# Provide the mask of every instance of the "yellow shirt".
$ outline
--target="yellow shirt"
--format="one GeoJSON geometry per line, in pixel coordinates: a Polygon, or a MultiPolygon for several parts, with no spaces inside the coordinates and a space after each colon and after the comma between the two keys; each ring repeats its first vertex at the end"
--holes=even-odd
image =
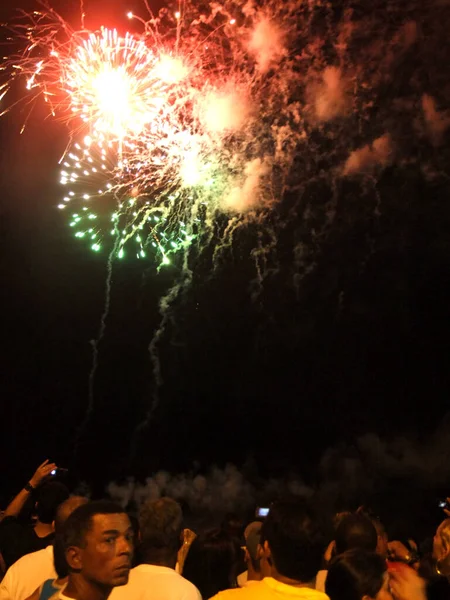
{"type": "Polygon", "coordinates": [[[327,595],[322,592],[316,590],[308,587],[296,587],[282,583],[270,577],[258,582],[256,582],[251,586],[219,592],[212,600],[329,600],[327,595]]]}

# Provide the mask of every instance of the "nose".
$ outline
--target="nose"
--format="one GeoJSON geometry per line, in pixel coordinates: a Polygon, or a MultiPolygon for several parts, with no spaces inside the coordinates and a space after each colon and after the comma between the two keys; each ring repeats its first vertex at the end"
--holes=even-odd
{"type": "Polygon", "coordinates": [[[118,548],[117,547],[118,554],[132,555],[133,551],[133,541],[127,537],[124,536],[119,539],[118,548]]]}

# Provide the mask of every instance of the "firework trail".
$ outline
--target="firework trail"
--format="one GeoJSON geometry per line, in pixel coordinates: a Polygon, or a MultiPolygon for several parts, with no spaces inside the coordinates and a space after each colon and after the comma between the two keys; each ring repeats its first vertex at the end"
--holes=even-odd
{"type": "MultiPolygon", "coordinates": [[[[58,206],[69,215],[69,226],[74,236],[93,250],[109,256],[107,287],[109,291],[113,259],[151,259],[159,269],[172,264],[179,276],[160,302],[161,322],[149,347],[157,389],[163,378],[158,351],[174,302],[182,298],[195,276],[196,262],[208,255],[211,270],[225,260],[239,236],[254,236],[254,244],[249,253],[255,263],[255,278],[250,287],[254,297],[260,294],[265,281],[280,272],[280,232],[290,239],[287,261],[295,287],[311,269],[338,219],[345,221],[346,197],[361,199],[360,213],[375,210],[375,217],[383,211],[378,182],[384,171],[420,168],[427,178],[448,177],[448,161],[442,147],[450,122],[450,91],[447,73],[449,5],[445,0],[424,3],[419,0],[374,0],[369,10],[362,0],[355,2],[316,0],[230,0],[208,3],[188,1],[162,10],[156,15],[130,16],[133,34],[104,29],[95,32],[75,31],[48,6],[13,25],[13,38],[25,41],[23,53],[6,59],[2,68],[8,76],[0,91],[3,101],[13,80],[24,81],[30,106],[42,99],[49,105],[49,112],[67,124],[71,144],[62,161],[61,183],[67,191],[58,206]]],[[[107,299],[94,352],[94,366],[109,306],[107,299]]],[[[157,392],[147,422],[159,401],[157,392]]]]}

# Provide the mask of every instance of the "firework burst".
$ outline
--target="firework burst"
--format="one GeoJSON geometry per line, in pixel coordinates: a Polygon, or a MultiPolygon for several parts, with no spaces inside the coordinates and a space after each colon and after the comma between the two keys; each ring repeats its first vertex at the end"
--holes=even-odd
{"type": "Polygon", "coordinates": [[[124,34],[104,28],[97,32],[75,31],[50,9],[34,15],[31,23],[18,29],[27,41],[26,51],[20,56],[7,61],[5,68],[24,79],[33,100],[41,96],[51,105],[51,112],[66,121],[73,144],[62,159],[61,183],[69,190],[58,207],[70,213],[70,224],[78,238],[87,239],[96,253],[109,245],[107,240],[112,236],[119,256],[124,256],[126,243],[133,238],[137,244],[137,256],[144,257],[148,246],[156,247],[164,265],[169,262],[168,254],[184,246],[200,235],[211,236],[211,229],[218,214],[246,214],[265,205],[275,193],[281,195],[283,184],[278,174],[286,171],[286,149],[275,142],[278,132],[278,118],[268,119],[279,77],[265,75],[275,62],[279,72],[286,55],[280,30],[269,19],[247,13],[241,5],[217,6],[204,12],[185,4],[185,13],[162,11],[157,19],[138,19],[144,30],[141,35],[124,34]],[[250,29],[250,37],[237,28],[237,17],[250,29]],[[282,167],[274,178],[277,165],[282,167]]]}
{"type": "MultiPolygon", "coordinates": [[[[418,29],[413,20],[418,2],[378,0],[377,6],[388,6],[392,13],[412,17],[386,28],[374,15],[357,19],[351,11],[340,13],[330,1],[305,2],[269,0],[262,5],[252,0],[226,0],[222,3],[183,2],[177,9],[165,9],[147,19],[132,16],[134,33],[123,34],[106,28],[94,32],[74,30],[49,7],[27,16],[13,31],[24,43],[25,51],[5,60],[3,68],[10,76],[0,91],[4,97],[12,79],[21,79],[27,91],[25,97],[32,102],[44,98],[53,114],[67,123],[70,141],[62,170],[79,175],[74,182],[69,175],[61,178],[79,201],[90,195],[86,213],[97,215],[98,229],[89,226],[93,250],[100,251],[112,244],[123,257],[127,243],[140,237],[138,256],[154,243],[164,263],[170,247],[179,249],[196,239],[201,247],[213,238],[222,248],[227,242],[219,237],[253,218],[260,223],[268,210],[278,205],[289,187],[301,192],[308,181],[321,181],[335,190],[338,178],[378,173],[398,159],[403,144],[390,122],[401,121],[405,106],[423,106],[423,115],[410,115],[410,121],[425,118],[427,131],[441,127],[432,139],[439,140],[447,127],[447,115],[431,110],[434,101],[422,101],[412,89],[407,104],[393,103],[372,128],[371,109],[383,105],[383,86],[392,81],[397,65],[393,57],[403,60],[418,41],[418,29]],[[108,192],[98,195],[97,173],[90,168],[78,169],[69,155],[87,151],[83,139],[90,138],[89,151],[95,168],[103,170],[108,192]],[[383,30],[379,46],[366,39],[383,30]],[[111,236],[111,222],[120,216],[115,238],[111,236]],[[152,229],[155,215],[160,221],[156,231],[152,229]],[[103,151],[108,155],[107,164],[101,161],[103,151]]],[[[69,214],[84,222],[79,206],[71,200],[69,214]]],[[[424,9],[425,20],[435,18],[424,9]]]]}

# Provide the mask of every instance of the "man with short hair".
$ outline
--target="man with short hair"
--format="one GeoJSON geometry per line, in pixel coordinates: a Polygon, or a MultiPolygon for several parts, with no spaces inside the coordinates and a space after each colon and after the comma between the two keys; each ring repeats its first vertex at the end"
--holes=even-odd
{"type": "Polygon", "coordinates": [[[25,555],[47,547],[53,540],[54,535],[53,524],[58,506],[69,497],[69,492],[66,486],[61,483],[48,480],[57,469],[56,465],[47,460],[38,467],[30,480],[11,502],[6,509],[4,517],[0,524],[0,552],[7,568],[25,555]],[[33,527],[22,523],[19,518],[26,504],[33,500],[36,495],[35,505],[37,520],[33,527]]]}
{"type": "Polygon", "coordinates": [[[62,544],[68,569],[68,581],[64,591],[59,594],[60,600],[106,600],[115,586],[124,586],[128,581],[133,552],[133,530],[128,516],[121,506],[113,502],[107,501],[97,501],[88,503],[77,508],[68,518],[65,524],[62,539],[62,544]]]}
{"type": "Polygon", "coordinates": [[[337,528],[335,534],[335,545],[336,555],[339,555],[349,550],[353,550],[357,549],[369,551],[375,551],[377,547],[378,539],[377,531],[369,518],[361,514],[355,513],[347,516],[342,519],[337,528]]]}
{"type": "MultiPolygon", "coordinates": [[[[377,549],[378,539],[378,535],[373,523],[367,516],[361,513],[349,513],[342,518],[337,525],[335,533],[334,548],[335,556],[340,555],[349,550],[362,550],[372,552],[377,549]]],[[[316,589],[325,592],[325,584],[328,572],[327,570],[320,570],[317,575],[316,582],[316,589]]]]}
{"type": "MultiPolygon", "coordinates": [[[[57,576],[54,565],[54,549],[52,543],[43,549],[23,556],[10,567],[0,585],[0,600],[24,600],[30,596],[36,589],[41,584],[48,579],[55,579],[57,576]]],[[[75,496],[68,499],[59,506],[57,512],[55,522],[55,532],[56,536],[61,535],[63,528],[65,522],[71,513],[79,506],[88,502],[86,498],[75,496]]]]}
{"type": "Polygon", "coordinates": [[[237,577],[239,587],[244,587],[250,585],[256,581],[260,581],[263,577],[261,571],[260,558],[258,554],[258,549],[260,542],[262,523],[258,521],[254,521],[247,526],[244,532],[244,537],[245,541],[244,552],[245,552],[244,559],[248,570],[237,577]]]}
{"type": "Polygon", "coordinates": [[[221,592],[213,598],[217,600],[329,600],[325,594],[314,589],[316,572],[319,570],[325,545],[320,527],[317,520],[312,513],[302,502],[295,501],[274,502],[262,527],[261,536],[262,556],[271,563],[271,576],[244,588],[221,592]]]}
{"type": "Polygon", "coordinates": [[[140,551],[143,563],[131,570],[128,584],[121,588],[114,589],[110,600],[201,600],[201,595],[195,586],[175,571],[178,551],[181,545],[183,528],[181,507],[177,502],[169,498],[162,498],[156,501],[148,501],[142,506],[139,519],[140,531],[140,551]]]}

